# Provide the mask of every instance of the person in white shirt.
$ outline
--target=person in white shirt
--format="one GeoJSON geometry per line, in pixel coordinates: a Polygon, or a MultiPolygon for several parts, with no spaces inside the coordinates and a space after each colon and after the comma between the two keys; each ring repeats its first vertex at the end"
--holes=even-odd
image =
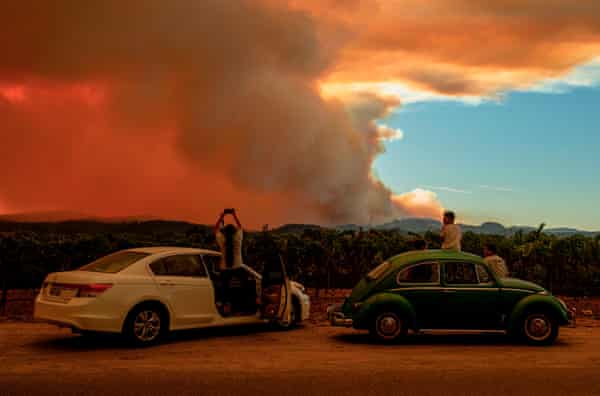
{"type": "Polygon", "coordinates": [[[243,232],[241,223],[238,218],[235,209],[225,209],[221,214],[215,226],[215,236],[221,251],[221,261],[219,267],[221,271],[226,269],[239,268],[242,264],[242,248],[243,232]],[[224,220],[225,216],[229,214],[232,215],[235,221],[235,224],[229,224],[225,225],[224,220]]]}
{"type": "Polygon", "coordinates": [[[461,229],[459,225],[455,224],[455,213],[451,211],[445,211],[443,218],[443,225],[441,230],[442,244],[442,249],[450,250],[454,250],[461,251],[461,246],[462,234],[461,229]]]}
{"type": "Polygon", "coordinates": [[[484,247],[484,261],[486,264],[498,278],[504,278],[509,276],[509,272],[506,265],[505,261],[497,254],[497,249],[495,245],[491,243],[487,243],[484,247]]]}

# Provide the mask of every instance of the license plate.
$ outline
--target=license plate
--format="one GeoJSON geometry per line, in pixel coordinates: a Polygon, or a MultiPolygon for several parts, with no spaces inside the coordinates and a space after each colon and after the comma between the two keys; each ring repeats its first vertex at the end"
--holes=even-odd
{"type": "Polygon", "coordinates": [[[78,292],[78,288],[67,287],[61,286],[55,286],[51,287],[48,294],[52,297],[57,297],[63,299],[70,299],[76,296],[78,292]]]}
{"type": "Polygon", "coordinates": [[[61,290],[60,296],[61,298],[68,299],[75,297],[78,292],[78,289],[74,288],[65,288],[61,290]]]}

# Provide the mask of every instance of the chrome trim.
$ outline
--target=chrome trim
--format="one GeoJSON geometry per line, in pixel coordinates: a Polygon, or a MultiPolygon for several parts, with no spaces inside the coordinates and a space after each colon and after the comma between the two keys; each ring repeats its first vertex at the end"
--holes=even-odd
{"type": "Polygon", "coordinates": [[[439,286],[433,286],[413,287],[406,287],[391,289],[388,291],[393,292],[409,291],[420,290],[425,290],[432,291],[441,290],[445,289],[443,287],[438,285],[439,286]]]}
{"type": "Polygon", "coordinates": [[[473,287],[447,287],[443,288],[446,290],[461,291],[488,291],[499,292],[501,289],[496,287],[492,288],[487,288],[483,287],[479,288],[473,287]]]}
{"type": "Polygon", "coordinates": [[[436,286],[432,287],[411,287],[390,289],[389,291],[392,292],[413,291],[417,290],[438,291],[450,290],[453,291],[490,291],[499,292],[502,288],[491,288],[459,287],[451,287],[436,286]]]}
{"type": "Polygon", "coordinates": [[[534,294],[538,293],[536,292],[531,290],[523,289],[509,288],[505,288],[501,287],[500,290],[505,291],[525,292],[527,293],[534,294]]]}
{"type": "Polygon", "coordinates": [[[420,329],[418,333],[427,333],[434,334],[438,333],[451,334],[507,334],[507,330],[497,329],[420,329]]]}

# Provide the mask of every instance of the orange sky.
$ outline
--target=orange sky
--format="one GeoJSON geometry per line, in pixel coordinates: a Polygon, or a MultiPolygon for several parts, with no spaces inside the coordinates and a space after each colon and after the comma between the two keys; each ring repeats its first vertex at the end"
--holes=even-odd
{"type": "Polygon", "coordinates": [[[371,174],[372,161],[382,152],[385,139],[401,138],[401,133],[374,123],[400,105],[402,98],[383,95],[381,84],[406,86],[428,94],[473,97],[494,96],[508,89],[529,87],[544,78],[560,76],[599,53],[600,5],[597,1],[520,1],[494,0],[476,5],[471,1],[257,1],[113,1],[17,3],[0,15],[4,33],[0,41],[0,113],[2,141],[0,148],[0,211],[66,210],[105,216],[152,215],[211,223],[223,207],[238,207],[248,224],[299,222],[335,223],[381,221],[404,215],[438,216],[442,207],[434,193],[420,190],[397,196],[371,174]]]}

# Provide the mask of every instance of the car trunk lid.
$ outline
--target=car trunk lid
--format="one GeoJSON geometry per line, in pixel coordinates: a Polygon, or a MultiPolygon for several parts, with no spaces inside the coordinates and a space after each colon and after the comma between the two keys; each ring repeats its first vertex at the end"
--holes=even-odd
{"type": "Polygon", "coordinates": [[[66,303],[72,299],[79,296],[80,290],[94,288],[101,288],[114,283],[114,274],[98,273],[77,270],[75,271],[70,271],[53,273],[49,274],[44,282],[42,289],[40,293],[44,299],[51,301],[66,303]]]}

